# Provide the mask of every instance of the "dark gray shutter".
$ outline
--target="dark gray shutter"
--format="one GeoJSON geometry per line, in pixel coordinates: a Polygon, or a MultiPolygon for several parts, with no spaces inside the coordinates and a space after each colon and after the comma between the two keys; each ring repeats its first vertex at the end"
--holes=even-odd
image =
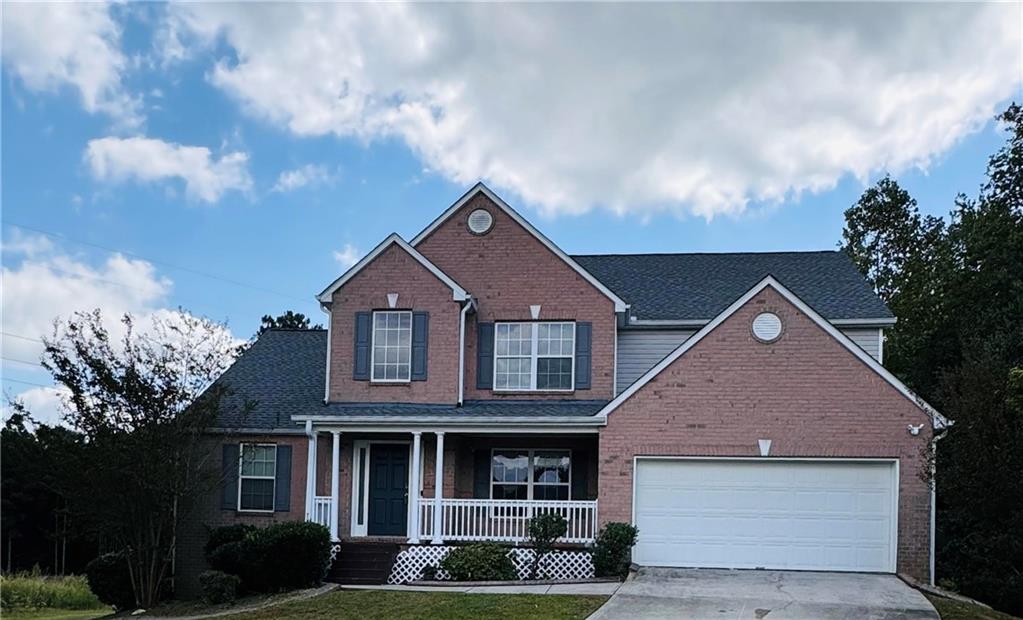
{"type": "Polygon", "coordinates": [[[588,322],[577,322],[575,337],[576,341],[575,362],[575,389],[591,389],[592,337],[592,324],[588,322]]]}
{"type": "Polygon", "coordinates": [[[236,510],[238,505],[239,463],[239,444],[223,444],[222,449],[222,468],[223,484],[222,509],[229,510],[236,510]]]}
{"type": "Polygon", "coordinates": [[[353,380],[369,381],[370,377],[370,355],[372,314],[368,312],[356,312],[355,317],[354,342],[353,380]]]}
{"type": "Polygon", "coordinates": [[[571,500],[584,500],[588,499],[588,455],[585,451],[573,450],[571,457],[571,500]]]}
{"type": "Polygon", "coordinates": [[[494,336],[495,332],[494,327],[494,323],[478,323],[477,352],[477,389],[493,389],[493,382],[494,336]]]}
{"type": "Polygon", "coordinates": [[[288,445],[278,445],[276,449],[276,469],[275,492],[274,510],[280,512],[285,512],[290,511],[290,491],[291,475],[292,447],[288,445]]]}
{"type": "Polygon", "coordinates": [[[427,379],[428,343],[428,336],[429,316],[429,312],[413,312],[412,319],[412,332],[411,355],[412,364],[411,371],[411,381],[423,381],[427,379]]]}
{"type": "Polygon", "coordinates": [[[473,497],[477,499],[486,499],[490,498],[491,458],[490,450],[478,450],[473,452],[474,464],[473,491],[473,497]]]}

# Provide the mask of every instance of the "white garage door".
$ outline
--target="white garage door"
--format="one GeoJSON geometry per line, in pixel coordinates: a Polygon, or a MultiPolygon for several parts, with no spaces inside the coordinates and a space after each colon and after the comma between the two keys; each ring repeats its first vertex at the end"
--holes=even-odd
{"type": "Polygon", "coordinates": [[[705,459],[699,460],[641,459],[636,464],[634,517],[641,534],[632,556],[638,565],[661,566],[895,572],[897,479],[894,462],[802,461],[705,459]]]}

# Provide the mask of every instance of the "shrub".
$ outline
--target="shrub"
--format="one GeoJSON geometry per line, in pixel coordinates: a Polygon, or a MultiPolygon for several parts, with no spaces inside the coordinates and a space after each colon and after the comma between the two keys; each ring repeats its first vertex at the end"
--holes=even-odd
{"type": "Polygon", "coordinates": [[[625,577],[628,573],[631,560],[631,549],[635,545],[638,534],[638,528],[628,523],[612,522],[605,525],[599,532],[592,551],[592,558],[596,576],[601,577],[625,577]]]}
{"type": "Polygon", "coordinates": [[[101,608],[102,604],[99,599],[91,592],[85,576],[48,577],[35,573],[22,573],[12,576],[0,576],[0,606],[5,612],[24,609],[58,609],[81,610],[101,608]]]}
{"type": "Polygon", "coordinates": [[[451,575],[452,579],[456,581],[473,581],[512,580],[516,579],[517,575],[514,565],[508,554],[507,549],[495,543],[484,542],[472,544],[451,550],[440,562],[440,566],[451,575]]]}
{"type": "Polygon", "coordinates": [[[119,610],[135,609],[135,596],[133,590],[127,562],[123,555],[116,553],[107,553],[96,558],[86,565],[85,571],[89,587],[99,600],[114,607],[119,610]]]}
{"type": "Polygon", "coordinates": [[[235,524],[211,529],[209,532],[208,539],[204,549],[207,559],[218,548],[228,543],[239,542],[243,540],[251,533],[257,529],[255,526],[246,524],[235,524]]]}
{"type": "Polygon", "coordinates": [[[312,522],[286,522],[253,531],[243,542],[242,560],[244,565],[242,576],[244,584],[247,577],[259,591],[273,591],[314,586],[322,581],[329,561],[331,545],[329,531],[326,527],[312,522]],[[258,575],[253,575],[253,570],[258,571],[258,575]]]}
{"type": "Polygon", "coordinates": [[[235,599],[242,579],[237,576],[216,570],[204,571],[199,576],[199,583],[204,601],[210,604],[232,603],[235,599]]]}
{"type": "Polygon", "coordinates": [[[215,570],[239,576],[243,576],[246,571],[246,560],[245,555],[248,545],[244,540],[238,540],[224,543],[214,548],[207,554],[206,558],[209,565],[215,570]]]}
{"type": "Polygon", "coordinates": [[[567,534],[568,521],[562,516],[554,513],[547,513],[531,518],[528,525],[529,540],[534,549],[534,555],[530,570],[530,579],[538,579],[539,566],[543,558],[552,551],[557,540],[567,534]]]}

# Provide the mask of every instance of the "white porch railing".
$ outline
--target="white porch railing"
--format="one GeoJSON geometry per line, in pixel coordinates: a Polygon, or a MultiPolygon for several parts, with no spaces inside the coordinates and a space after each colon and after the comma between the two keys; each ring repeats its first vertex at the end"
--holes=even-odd
{"type": "Polygon", "coordinates": [[[313,511],[311,521],[322,525],[329,528],[331,521],[332,499],[330,496],[314,496],[313,511]]]}
{"type": "MultiPolygon", "coordinates": [[[[590,543],[595,539],[598,525],[597,501],[496,500],[486,499],[451,499],[445,498],[440,500],[442,517],[441,538],[445,541],[486,541],[525,542],[528,538],[528,521],[534,516],[547,513],[558,513],[566,519],[568,526],[567,535],[560,540],[570,543],[590,543]]],[[[423,498],[419,500],[420,506],[420,536],[425,541],[433,536],[433,523],[436,500],[423,498]]]]}

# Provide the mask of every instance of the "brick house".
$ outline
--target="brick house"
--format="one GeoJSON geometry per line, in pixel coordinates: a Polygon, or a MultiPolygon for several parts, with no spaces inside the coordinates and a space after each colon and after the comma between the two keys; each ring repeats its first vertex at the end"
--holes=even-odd
{"type": "MultiPolygon", "coordinates": [[[[933,495],[926,480],[927,452],[944,419],[882,367],[884,331],[896,321],[843,252],[568,256],[489,189],[479,183],[409,242],[393,234],[317,296],[329,325],[326,330],[269,330],[219,380],[257,407],[244,418],[223,420],[224,491],[184,526],[176,562],[180,591],[193,592],[206,525],[306,519],[327,525],[344,558],[369,543],[407,549],[477,540],[523,543],[528,516],[556,511],[570,522],[566,544],[587,544],[606,521],[630,521],[641,529],[633,560],[640,565],[849,571],[905,573],[923,581],[931,578],[933,495]]],[[[395,552],[378,558],[385,576],[395,552]]]]}

